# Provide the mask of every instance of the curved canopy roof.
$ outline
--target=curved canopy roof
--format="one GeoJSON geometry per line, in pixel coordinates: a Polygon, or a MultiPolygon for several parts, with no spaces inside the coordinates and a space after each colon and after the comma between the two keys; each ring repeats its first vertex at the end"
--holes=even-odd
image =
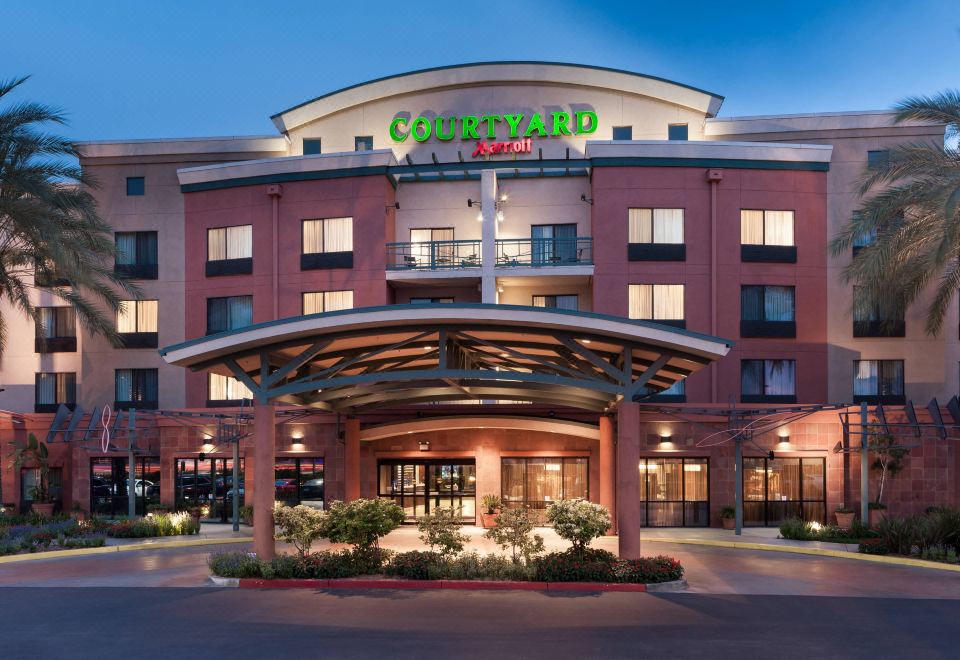
{"type": "Polygon", "coordinates": [[[609,409],[623,399],[635,400],[666,388],[728,353],[730,341],[657,324],[592,313],[518,306],[477,304],[440,304],[373,307],[281,319],[166,347],[159,352],[169,364],[234,376],[246,384],[256,398],[346,413],[398,404],[490,400],[531,402],[601,411],[609,409]]]}
{"type": "Polygon", "coordinates": [[[310,122],[349,108],[394,96],[452,87],[501,84],[544,84],[575,85],[613,90],[660,99],[699,111],[710,117],[716,116],[724,97],[700,89],[658,77],[611,68],[565,63],[526,61],[493,61],[436,67],[384,77],[337,90],[285,110],[271,117],[278,130],[284,133],[310,122]]]}

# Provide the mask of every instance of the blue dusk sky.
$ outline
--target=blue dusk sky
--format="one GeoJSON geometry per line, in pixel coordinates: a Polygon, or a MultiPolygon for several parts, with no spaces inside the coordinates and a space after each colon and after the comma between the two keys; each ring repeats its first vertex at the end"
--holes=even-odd
{"type": "Polygon", "coordinates": [[[535,60],[570,62],[620,68],[670,79],[726,96],[720,116],[881,109],[908,95],[932,94],[958,85],[960,22],[956,1],[912,0],[699,3],[571,1],[531,2],[348,2],[285,0],[281,2],[174,0],[160,2],[5,0],[1,14],[5,23],[0,44],[0,79],[29,74],[33,78],[15,98],[45,101],[66,109],[71,124],[62,131],[73,139],[114,139],[275,133],[269,115],[327,92],[378,77],[427,67],[488,60],[535,60]]]}

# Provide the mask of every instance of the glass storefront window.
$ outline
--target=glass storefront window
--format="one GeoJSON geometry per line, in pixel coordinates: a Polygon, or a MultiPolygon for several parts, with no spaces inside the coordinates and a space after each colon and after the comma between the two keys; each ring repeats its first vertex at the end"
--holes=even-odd
{"type": "Polygon", "coordinates": [[[324,509],[324,462],[322,458],[316,457],[297,457],[293,458],[278,458],[275,462],[275,501],[283,503],[290,506],[303,505],[320,509],[324,509]]]}
{"type": "MultiPolygon", "coordinates": [[[[128,462],[126,457],[93,457],[90,463],[90,509],[92,514],[111,517],[128,515],[128,462]]],[[[135,459],[136,511],[138,515],[145,515],[148,505],[160,503],[160,457],[139,457],[135,459]]]]}
{"type": "Polygon", "coordinates": [[[777,525],[790,518],[799,518],[809,521],[826,521],[825,486],[825,458],[744,458],[744,524],[756,526],[777,525]]]}
{"type": "Polygon", "coordinates": [[[459,510],[464,522],[473,523],[476,516],[476,467],[473,460],[459,460],[455,462],[444,460],[423,461],[398,460],[394,461],[381,461],[378,466],[378,497],[392,500],[404,509],[408,521],[413,521],[439,507],[450,507],[459,510]]]}
{"type": "Polygon", "coordinates": [[[639,465],[640,475],[641,525],[655,527],[688,526],[707,526],[709,522],[709,481],[708,458],[651,458],[641,460],[639,465]]]}
{"type": "MultiPolygon", "coordinates": [[[[193,458],[178,458],[175,462],[176,467],[175,482],[175,500],[177,508],[185,508],[201,506],[209,507],[208,517],[225,522],[232,520],[234,486],[233,481],[233,460],[226,458],[205,459],[193,458]]],[[[240,505],[244,505],[244,462],[241,458],[239,468],[239,495],[240,505]]]]}
{"type": "Polygon", "coordinates": [[[538,524],[546,524],[545,512],[548,505],[552,502],[567,499],[589,499],[588,473],[589,459],[585,458],[503,458],[501,462],[501,495],[507,508],[526,506],[530,508],[535,515],[538,524]]]}

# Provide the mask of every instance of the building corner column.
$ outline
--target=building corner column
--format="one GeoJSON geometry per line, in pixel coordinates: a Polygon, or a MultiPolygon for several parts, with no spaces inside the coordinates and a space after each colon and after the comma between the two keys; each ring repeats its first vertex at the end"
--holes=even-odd
{"type": "Polygon", "coordinates": [[[347,418],[345,425],[344,477],[344,500],[348,502],[360,499],[360,420],[355,418],[347,418]]]}
{"type": "Polygon", "coordinates": [[[494,304],[498,302],[498,296],[495,269],[496,259],[497,217],[497,176],[495,170],[482,170],[481,175],[481,261],[481,301],[485,304],[494,304]]]}
{"type": "Polygon", "coordinates": [[[639,482],[640,436],[639,403],[624,401],[618,407],[617,420],[616,471],[617,475],[616,490],[618,539],[620,558],[636,559],[641,557],[639,482]]]}
{"type": "Polygon", "coordinates": [[[610,513],[613,524],[607,535],[613,535],[617,534],[616,497],[616,464],[613,419],[609,416],[603,414],[599,420],[599,461],[600,465],[599,498],[600,504],[606,508],[610,513]]]}
{"type": "Polygon", "coordinates": [[[275,556],[274,523],[273,513],[275,488],[275,472],[274,463],[276,432],[275,405],[271,403],[258,403],[254,406],[254,431],[253,435],[254,451],[253,479],[255,486],[253,495],[254,509],[254,552],[262,559],[270,560],[275,556]]]}

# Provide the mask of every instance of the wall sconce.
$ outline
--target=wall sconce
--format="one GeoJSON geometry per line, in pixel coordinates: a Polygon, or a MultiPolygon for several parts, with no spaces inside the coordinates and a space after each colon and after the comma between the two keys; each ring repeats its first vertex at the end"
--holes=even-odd
{"type": "Polygon", "coordinates": [[[476,207],[478,208],[482,208],[482,206],[481,201],[468,198],[467,203],[468,208],[476,207]]]}
{"type": "Polygon", "coordinates": [[[672,435],[669,431],[665,431],[660,433],[659,438],[659,444],[661,448],[664,448],[672,445],[672,435]]]}
{"type": "Polygon", "coordinates": [[[588,198],[585,194],[581,194],[580,200],[591,205],[593,205],[594,201],[592,198],[588,198]]]}
{"type": "Polygon", "coordinates": [[[291,447],[292,451],[299,452],[301,452],[305,450],[305,445],[301,442],[292,442],[291,447]]]}
{"type": "Polygon", "coordinates": [[[385,210],[388,214],[389,213],[391,209],[399,210],[400,206],[399,202],[395,202],[392,204],[386,204],[385,206],[385,210]]]}
{"type": "Polygon", "coordinates": [[[202,445],[201,449],[201,453],[203,454],[212,453],[215,448],[216,447],[212,444],[210,443],[206,443],[202,445]]]}
{"type": "Polygon", "coordinates": [[[291,431],[291,438],[294,440],[300,440],[304,437],[304,433],[303,429],[298,427],[294,427],[291,431]]]}
{"type": "Polygon", "coordinates": [[[419,450],[422,451],[429,451],[430,447],[430,442],[428,441],[421,441],[417,444],[419,444],[419,450]]]}

